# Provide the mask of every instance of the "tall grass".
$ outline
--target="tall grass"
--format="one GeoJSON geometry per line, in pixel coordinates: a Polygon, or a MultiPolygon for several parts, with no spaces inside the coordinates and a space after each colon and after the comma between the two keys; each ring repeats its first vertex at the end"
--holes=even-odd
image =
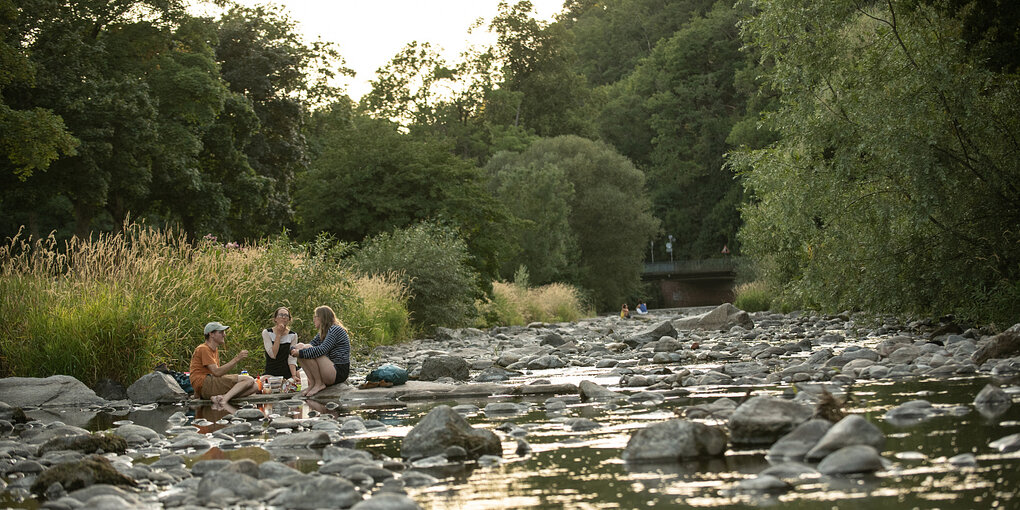
{"type": "Polygon", "coordinates": [[[766,311],[771,309],[775,300],[772,292],[768,285],[763,281],[759,280],[742,284],[737,286],[734,291],[735,295],[734,306],[747,312],[751,312],[766,311]]]}
{"type": "Polygon", "coordinates": [[[493,297],[488,301],[476,301],[478,312],[477,327],[489,327],[499,325],[522,325],[532,322],[559,322],[574,321],[594,314],[583,305],[580,292],[570,285],[555,283],[533,288],[517,283],[494,282],[493,287],[493,297]]]}
{"type": "Polygon", "coordinates": [[[355,348],[360,339],[377,344],[408,339],[410,330],[394,316],[406,309],[406,292],[394,279],[354,279],[338,262],[344,246],[331,246],[323,239],[309,246],[294,245],[284,238],[232,249],[207,238],[195,244],[179,233],[128,223],[120,233],[72,240],[59,247],[53,237],[42,239],[21,238],[20,233],[0,248],[0,311],[5,320],[0,323],[0,376],[43,376],[69,374],[90,385],[107,376],[128,385],[161,361],[185,372],[194,347],[203,341],[202,325],[213,320],[232,326],[220,360],[227,361],[243,348],[251,353],[239,367],[259,374],[263,367],[261,329],[270,326],[270,319],[277,306],[288,306],[295,318],[291,326],[305,342],[314,335],[310,317],[316,305],[331,305],[350,330],[355,348]]]}

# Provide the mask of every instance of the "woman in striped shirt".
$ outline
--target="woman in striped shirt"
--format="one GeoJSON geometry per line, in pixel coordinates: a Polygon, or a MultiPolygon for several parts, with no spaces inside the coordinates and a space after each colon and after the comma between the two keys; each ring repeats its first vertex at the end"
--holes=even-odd
{"type": "Polygon", "coordinates": [[[320,306],[314,310],[313,324],[318,332],[309,344],[297,344],[292,346],[291,355],[295,356],[309,379],[308,387],[301,392],[301,396],[312,396],[328,386],[346,381],[349,375],[350,363],[350,339],[347,331],[336,317],[334,312],[329,306],[320,306]]]}

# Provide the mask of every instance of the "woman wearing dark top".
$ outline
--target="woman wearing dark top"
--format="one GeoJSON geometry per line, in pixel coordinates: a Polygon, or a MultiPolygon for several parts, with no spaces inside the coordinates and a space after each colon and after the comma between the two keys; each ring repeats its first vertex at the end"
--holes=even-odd
{"type": "Polygon", "coordinates": [[[276,310],[273,317],[274,327],[263,330],[262,335],[264,341],[265,355],[265,365],[264,374],[278,377],[290,378],[295,381],[299,381],[295,357],[289,355],[292,345],[296,344],[297,334],[288,328],[292,318],[287,307],[281,307],[276,310]]]}
{"type": "Polygon", "coordinates": [[[336,317],[332,309],[327,306],[320,306],[314,310],[313,323],[318,332],[310,344],[300,344],[292,345],[291,354],[298,358],[298,362],[305,371],[309,380],[308,388],[301,392],[301,396],[311,396],[323,390],[327,386],[346,381],[349,374],[350,362],[350,339],[347,331],[336,317]]]}

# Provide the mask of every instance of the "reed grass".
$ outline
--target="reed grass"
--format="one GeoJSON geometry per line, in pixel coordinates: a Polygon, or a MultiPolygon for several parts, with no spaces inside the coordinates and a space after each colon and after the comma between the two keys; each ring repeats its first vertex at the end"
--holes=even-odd
{"type": "Polygon", "coordinates": [[[734,306],[747,312],[751,312],[766,311],[771,309],[775,301],[773,293],[769,287],[765,282],[759,280],[746,283],[737,286],[734,290],[735,297],[734,302],[734,306]]]}
{"type": "Polygon", "coordinates": [[[288,306],[294,318],[291,326],[305,342],[314,335],[311,318],[315,306],[330,305],[349,328],[355,348],[360,339],[373,345],[407,339],[406,291],[391,278],[356,279],[337,263],[335,251],[318,246],[296,245],[283,237],[233,249],[208,238],[194,243],[178,232],[127,223],[121,232],[68,241],[61,246],[52,238],[34,239],[16,235],[0,248],[0,311],[5,319],[0,325],[0,375],[43,377],[56,374],[72,375],[89,385],[107,377],[128,385],[162,361],[180,371],[187,371],[192,351],[203,340],[202,325],[214,319],[231,327],[221,360],[228,360],[243,348],[251,354],[238,366],[254,374],[263,371],[261,330],[271,325],[271,316],[278,306],[288,306]]]}
{"type": "Polygon", "coordinates": [[[500,325],[524,325],[531,322],[558,322],[575,321],[581,318],[595,314],[584,306],[580,292],[575,288],[567,284],[555,283],[532,288],[516,283],[494,282],[493,287],[493,296],[490,300],[475,302],[479,313],[475,324],[481,327],[490,327],[500,325]]]}

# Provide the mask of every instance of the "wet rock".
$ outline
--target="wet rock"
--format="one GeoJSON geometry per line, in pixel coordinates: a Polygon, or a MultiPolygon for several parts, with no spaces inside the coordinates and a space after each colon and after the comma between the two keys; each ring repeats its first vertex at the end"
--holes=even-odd
{"type": "Polygon", "coordinates": [[[979,392],[974,401],[974,406],[981,414],[987,418],[995,418],[1005,413],[1012,406],[1012,398],[1000,388],[994,385],[988,384],[979,392]]]}
{"type": "Polygon", "coordinates": [[[749,399],[738,407],[729,418],[729,424],[731,439],[734,444],[749,445],[770,445],[784,435],[790,432],[798,425],[810,419],[813,414],[813,409],[809,406],[786,400],[776,398],[756,396],[749,399]]]}
{"type": "Polygon", "coordinates": [[[404,473],[401,477],[405,487],[425,487],[434,485],[439,483],[439,479],[422,471],[412,470],[404,473]]]}
{"type": "Polygon", "coordinates": [[[421,508],[414,500],[405,495],[390,493],[380,493],[367,500],[362,501],[354,505],[350,510],[420,510],[421,508]]]}
{"type": "Polygon", "coordinates": [[[833,425],[829,420],[819,419],[812,419],[799,425],[772,445],[768,452],[767,457],[770,461],[787,459],[796,460],[803,459],[807,454],[821,439],[833,425]]]}
{"type": "Polygon", "coordinates": [[[591,381],[585,380],[579,383],[578,388],[582,400],[587,401],[602,401],[624,399],[625,395],[612,391],[591,381]]]}
{"type": "Polygon", "coordinates": [[[886,412],[883,418],[888,422],[896,426],[909,426],[917,424],[927,420],[937,415],[938,411],[928,401],[920,399],[906,402],[886,412]]]}
{"type": "Polygon", "coordinates": [[[482,454],[501,455],[502,447],[500,440],[494,433],[488,430],[474,428],[461,416],[446,405],[439,405],[428,413],[407,435],[403,440],[401,448],[401,456],[406,459],[415,459],[441,454],[448,446],[457,445],[463,447],[471,458],[477,458],[482,454]]]}
{"type": "Polygon", "coordinates": [[[691,421],[675,419],[650,425],[634,433],[631,437],[622,455],[623,460],[629,462],[669,462],[701,457],[710,457],[723,455],[727,446],[727,438],[725,432],[718,428],[691,421]]]}
{"type": "Polygon", "coordinates": [[[566,367],[566,363],[558,356],[549,354],[551,355],[545,355],[528,362],[527,368],[531,370],[536,370],[558,368],[566,367]]]}
{"type": "Polygon", "coordinates": [[[12,424],[24,423],[28,421],[28,419],[23,410],[19,407],[12,406],[4,402],[0,402],[0,419],[11,423],[12,424]]]}
{"type": "Polygon", "coordinates": [[[989,446],[996,449],[1003,454],[1020,450],[1020,433],[1016,433],[1001,438],[991,442],[989,446]]]}
{"type": "Polygon", "coordinates": [[[108,378],[103,378],[97,382],[94,390],[98,397],[111,401],[128,400],[128,395],[127,390],[123,385],[118,382],[108,378]]]}
{"type": "Polygon", "coordinates": [[[3,397],[4,402],[14,407],[75,406],[86,406],[96,404],[105,404],[105,400],[97,396],[95,392],[73,377],[64,375],[55,375],[45,378],[36,378],[14,377],[0,379],[0,393],[3,397]]]}
{"type": "Polygon", "coordinates": [[[785,462],[768,467],[759,473],[759,475],[768,475],[773,476],[793,484],[805,483],[816,480],[822,475],[815,469],[805,464],[798,462],[785,462]]]}
{"type": "Polygon", "coordinates": [[[127,424],[120,426],[113,430],[113,434],[123,438],[130,444],[134,445],[158,440],[162,437],[156,432],[150,428],[135,424],[127,424]]]}
{"type": "Polygon", "coordinates": [[[540,341],[539,344],[548,346],[557,347],[565,344],[567,342],[560,335],[554,332],[549,332],[539,336],[540,341]]]}
{"type": "Polygon", "coordinates": [[[729,303],[726,303],[705,314],[692,317],[674,320],[671,324],[678,330],[688,330],[692,329],[713,330],[720,330],[727,331],[737,325],[749,330],[754,328],[753,322],[748,314],[729,303]]]}
{"type": "Polygon", "coordinates": [[[510,415],[525,413],[528,409],[528,406],[524,404],[520,404],[512,402],[493,402],[486,405],[484,409],[484,413],[489,416],[510,415]]]}
{"type": "Polygon", "coordinates": [[[971,453],[963,453],[965,454],[960,454],[947,459],[948,463],[956,467],[977,467],[977,459],[975,455],[971,453]]]}
{"type": "Polygon", "coordinates": [[[601,428],[600,424],[592,420],[585,418],[573,418],[565,422],[568,428],[573,431],[587,431],[601,428]]]}
{"type": "Polygon", "coordinates": [[[418,378],[424,381],[434,381],[444,377],[449,377],[455,380],[465,381],[469,379],[470,368],[467,362],[463,358],[456,356],[441,355],[427,357],[423,363],[418,378]]]}
{"type": "Polygon", "coordinates": [[[37,494],[41,494],[53,484],[58,482],[66,491],[73,491],[96,484],[103,484],[123,486],[133,486],[137,483],[132,479],[118,472],[107,458],[98,455],[94,455],[81,460],[55,465],[40,473],[32,485],[32,491],[37,494]]]}
{"type": "Polygon", "coordinates": [[[322,448],[332,443],[327,433],[320,431],[307,431],[275,436],[265,447],[270,449],[275,448],[283,449],[292,448],[322,448]]]}
{"type": "Polygon", "coordinates": [[[71,436],[89,436],[90,434],[87,430],[77,427],[57,422],[53,422],[46,426],[41,428],[34,428],[26,430],[21,434],[21,440],[26,443],[32,445],[40,445],[56,438],[71,436]]]}
{"type": "Polygon", "coordinates": [[[133,383],[127,390],[128,397],[134,404],[168,403],[174,403],[187,400],[188,396],[173,377],[165,373],[159,372],[152,372],[143,376],[133,383]]]}
{"type": "Polygon", "coordinates": [[[824,474],[833,475],[872,472],[882,470],[884,466],[878,451],[873,447],[862,444],[858,444],[838,449],[827,456],[818,464],[818,471],[824,474]]]}
{"type": "Polygon", "coordinates": [[[865,445],[880,451],[884,448],[885,437],[881,430],[861,416],[854,414],[848,416],[832,426],[812,449],[806,454],[805,459],[809,461],[816,461],[824,458],[833,452],[848,446],[865,445]]]}
{"type": "Polygon", "coordinates": [[[108,436],[97,434],[90,434],[86,435],[65,436],[54,438],[41,445],[38,451],[38,455],[42,456],[51,451],[64,450],[71,450],[88,454],[97,453],[125,453],[127,446],[127,442],[122,438],[114,435],[108,436]]]}
{"type": "Polygon", "coordinates": [[[664,337],[677,338],[678,334],[677,329],[671,321],[663,321],[629,336],[622,342],[633,348],[641,346],[652,342],[659,341],[664,337]]]}
{"type": "Polygon", "coordinates": [[[260,499],[262,495],[270,490],[269,486],[262,484],[255,478],[246,474],[232,471],[225,469],[208,473],[201,478],[198,486],[197,495],[200,500],[219,499],[224,499],[223,491],[228,491],[234,497],[246,499],[260,499]]]}
{"type": "Polygon", "coordinates": [[[240,409],[234,413],[235,417],[240,419],[252,421],[257,420],[261,420],[266,418],[264,412],[256,408],[249,407],[240,409]]]}
{"type": "MultiPolygon", "coordinates": [[[[142,505],[142,501],[134,494],[117,486],[104,484],[96,484],[71,492],[66,496],[83,504],[91,502],[100,497],[105,496],[113,496],[137,508],[142,505]]],[[[88,508],[93,508],[90,504],[88,508]]]]}
{"type": "Polygon", "coordinates": [[[976,364],[981,365],[990,359],[1011,357],[1020,354],[1020,324],[1016,324],[1004,332],[994,336],[982,342],[977,351],[973,353],[972,359],[976,364]]]}
{"type": "Polygon", "coordinates": [[[738,482],[734,488],[735,491],[744,492],[767,492],[772,493],[785,492],[791,489],[791,485],[777,477],[766,474],[759,474],[758,476],[738,482]]]}
{"type": "Polygon", "coordinates": [[[520,372],[507,370],[499,366],[490,366],[482,371],[471,380],[474,382],[500,382],[505,381],[516,375],[520,375],[520,372]]]}

